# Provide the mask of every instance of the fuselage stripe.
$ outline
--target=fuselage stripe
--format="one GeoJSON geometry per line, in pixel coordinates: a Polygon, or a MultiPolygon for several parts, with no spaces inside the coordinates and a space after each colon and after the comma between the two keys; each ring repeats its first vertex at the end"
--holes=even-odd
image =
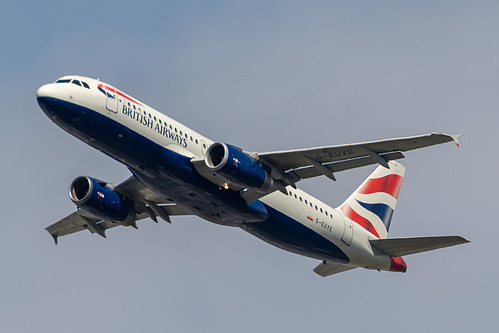
{"type": "Polygon", "coordinates": [[[135,100],[123,93],[118,90],[106,85],[100,84],[99,83],[98,88],[99,88],[108,90],[115,93],[124,98],[138,105],[142,106],[142,104],[135,100]]]}

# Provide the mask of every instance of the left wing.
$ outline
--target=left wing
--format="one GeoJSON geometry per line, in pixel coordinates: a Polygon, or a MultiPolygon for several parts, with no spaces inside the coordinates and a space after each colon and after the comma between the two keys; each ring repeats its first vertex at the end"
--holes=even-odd
{"type": "MultiPolygon", "coordinates": [[[[136,221],[149,217],[157,223],[157,215],[167,222],[171,223],[170,216],[179,215],[193,215],[183,208],[169,202],[145,186],[136,178],[133,176],[120,184],[115,186],[114,190],[118,193],[128,198],[134,202],[134,209],[136,214],[136,218],[134,222],[127,224],[137,228],[136,221]]],[[[88,230],[92,233],[96,233],[102,237],[106,237],[105,231],[110,228],[124,224],[108,221],[104,221],[81,209],[78,210],[46,228],[46,229],[52,236],[57,245],[58,237],[63,236],[84,230],[88,230]]]]}

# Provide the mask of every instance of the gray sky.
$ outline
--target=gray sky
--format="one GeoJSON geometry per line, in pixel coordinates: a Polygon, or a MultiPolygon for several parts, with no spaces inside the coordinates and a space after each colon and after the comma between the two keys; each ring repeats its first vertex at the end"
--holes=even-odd
{"type": "MultiPolygon", "coordinates": [[[[2,231],[0,235],[0,332],[201,332],[309,331],[437,332],[495,331],[498,323],[497,217],[492,212],[497,203],[498,163],[494,138],[498,123],[499,5],[492,1],[210,1],[142,1],[138,4],[87,0],[82,2],[48,1],[9,2],[3,5],[0,15],[2,120],[0,124],[2,231]],[[66,194],[70,182],[79,175],[88,175],[116,183],[129,177],[128,169],[62,131],[45,116],[35,102],[36,88],[67,74],[79,74],[102,79],[212,139],[231,143],[253,151],[267,151],[356,142],[437,132],[464,133],[460,149],[450,144],[405,154],[406,176],[391,229],[391,237],[458,234],[472,240],[471,244],[407,257],[407,274],[373,272],[359,269],[324,279],[312,272],[318,261],[279,250],[238,229],[218,226],[194,217],[173,218],[173,225],[142,221],[138,230],[119,227],[108,232],[108,240],[85,232],[62,238],[58,247],[43,229],[76,209],[66,194]]],[[[338,205],[366,178],[374,166],[338,174],[336,183],[323,178],[303,182],[298,185],[333,207],[338,205]]]]}

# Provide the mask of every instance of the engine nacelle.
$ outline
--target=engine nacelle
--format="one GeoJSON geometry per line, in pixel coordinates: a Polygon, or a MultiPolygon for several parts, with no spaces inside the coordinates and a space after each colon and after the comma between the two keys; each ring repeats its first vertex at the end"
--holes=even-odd
{"type": "Polygon", "coordinates": [[[240,150],[230,145],[223,143],[213,143],[208,149],[205,156],[205,162],[208,168],[226,181],[244,188],[257,189],[255,190],[266,188],[272,185],[272,179],[268,173],[254,160],[249,156],[240,150]]]}
{"type": "Polygon", "coordinates": [[[82,176],[75,179],[72,183],[69,190],[69,195],[71,199],[78,207],[103,220],[116,222],[135,221],[135,212],[119,194],[109,187],[108,187],[106,183],[90,177],[84,177],[82,176]]]}

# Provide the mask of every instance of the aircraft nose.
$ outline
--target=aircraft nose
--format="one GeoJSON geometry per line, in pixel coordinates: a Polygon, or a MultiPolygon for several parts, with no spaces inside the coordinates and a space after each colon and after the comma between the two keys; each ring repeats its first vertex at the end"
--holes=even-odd
{"type": "Polygon", "coordinates": [[[42,110],[49,116],[53,115],[54,108],[58,97],[58,88],[53,84],[47,84],[42,86],[38,89],[36,93],[37,101],[42,110]]]}
{"type": "Polygon", "coordinates": [[[37,99],[43,98],[46,97],[54,97],[56,90],[54,86],[54,84],[46,84],[42,86],[37,90],[36,95],[37,99]]]}

